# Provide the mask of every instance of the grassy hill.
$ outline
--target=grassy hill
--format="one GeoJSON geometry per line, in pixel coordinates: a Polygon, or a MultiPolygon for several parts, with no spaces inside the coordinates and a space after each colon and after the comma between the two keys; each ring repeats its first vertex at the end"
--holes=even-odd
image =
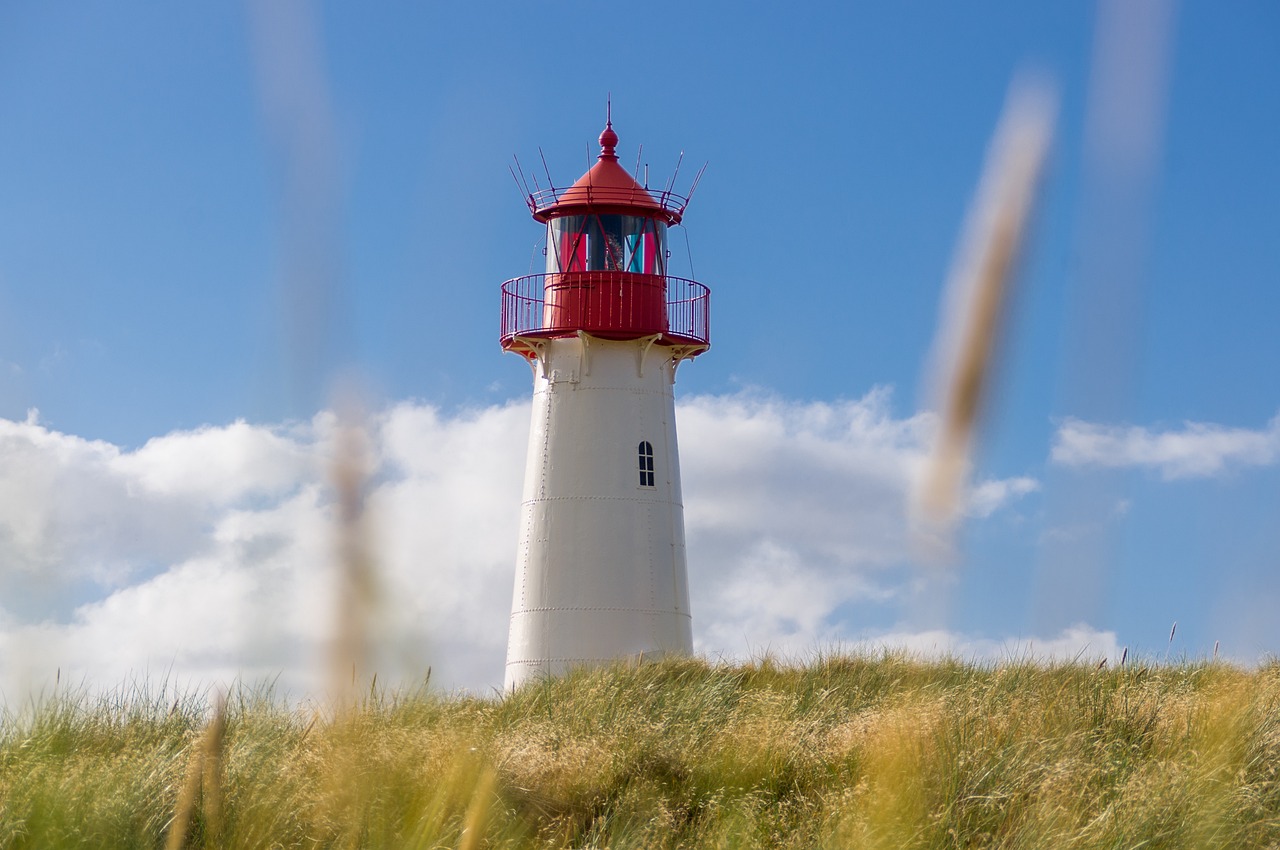
{"type": "Polygon", "coordinates": [[[223,715],[199,698],[62,696],[5,716],[0,731],[0,848],[128,847],[329,848],[532,847],[1233,848],[1280,847],[1280,664],[1247,671],[1221,664],[1132,664],[1116,669],[1017,662],[989,666],[888,656],[823,658],[795,667],[764,661],[745,666],[716,666],[692,659],[577,673],[500,699],[373,692],[336,721],[248,692],[233,694],[223,715]]]}

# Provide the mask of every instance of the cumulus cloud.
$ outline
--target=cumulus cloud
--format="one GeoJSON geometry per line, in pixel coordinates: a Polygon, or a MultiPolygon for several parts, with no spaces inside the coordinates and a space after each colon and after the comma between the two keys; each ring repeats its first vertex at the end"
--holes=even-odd
{"type": "Polygon", "coordinates": [[[148,563],[181,560],[200,539],[200,516],[179,500],[165,499],[118,469],[122,454],[116,446],[43,429],[32,416],[23,422],[0,420],[0,588],[6,601],[14,597],[13,579],[26,575],[63,585],[83,581],[107,584],[122,580],[148,563]]]}
{"type": "Polygon", "coordinates": [[[167,498],[175,497],[218,505],[232,504],[250,497],[277,497],[294,489],[302,482],[316,478],[316,457],[305,449],[306,432],[294,435],[275,429],[251,426],[241,419],[231,425],[219,428],[207,427],[151,439],[138,451],[117,456],[113,462],[123,477],[148,492],[167,498]]]}
{"type": "MultiPolygon", "coordinates": [[[[291,691],[315,690],[338,610],[333,496],[329,480],[337,418],[326,412],[305,423],[276,428],[243,424],[166,435],[133,452],[49,430],[34,422],[0,424],[0,544],[3,548],[0,653],[6,688],[48,680],[55,670],[113,683],[144,672],[187,682],[275,679],[291,691]]],[[[430,666],[446,681],[470,685],[486,681],[472,672],[502,663],[528,406],[511,405],[445,418],[429,407],[402,404],[369,418],[374,470],[366,502],[378,573],[380,663],[417,678],[430,666]]]]}
{"type": "MultiPolygon", "coordinates": [[[[902,571],[911,561],[907,499],[926,461],[936,423],[933,414],[894,417],[889,390],[880,388],[857,400],[799,403],[754,393],[689,398],[678,409],[696,646],[704,652],[738,658],[755,645],[790,652],[853,637],[839,610],[853,603],[900,601],[912,591],[902,571]]],[[[1032,478],[980,482],[968,496],[965,514],[982,518],[1039,487],[1032,478]]]]}
{"type": "Polygon", "coordinates": [[[1103,659],[1118,660],[1123,652],[1115,632],[1095,629],[1083,624],[1077,624],[1063,630],[1060,634],[1049,638],[1022,637],[1002,639],[978,638],[944,630],[913,632],[892,632],[859,641],[854,648],[868,651],[885,650],[902,650],[925,657],[951,657],[982,662],[1018,661],[1022,660],[1067,662],[1080,661],[1095,662],[1103,659]]]}
{"type": "Polygon", "coordinates": [[[1008,479],[983,481],[973,489],[968,502],[967,515],[979,518],[987,518],[1010,501],[1040,490],[1040,483],[1036,479],[1024,476],[1008,479]]]}
{"type": "MultiPolygon", "coordinates": [[[[339,422],[326,412],[307,422],[268,426],[240,422],[161,436],[132,451],[48,429],[35,419],[0,422],[0,683],[7,695],[49,683],[55,673],[109,687],[136,675],[194,684],[272,679],[294,694],[319,687],[338,608],[334,496],[328,479],[339,422]]],[[[925,456],[933,425],[930,416],[894,417],[887,391],[878,390],[861,399],[834,403],[798,403],[750,393],[690,398],[678,407],[696,643],[701,652],[744,656],[760,645],[797,651],[854,638],[838,613],[842,605],[893,600],[904,592],[908,564],[905,509],[908,487],[925,456]]],[[[501,682],[529,416],[525,401],[446,415],[430,405],[405,402],[375,413],[367,421],[371,475],[364,496],[376,574],[378,671],[417,680],[429,668],[443,687],[485,688],[501,682]]],[[[983,518],[1037,488],[1033,479],[1020,478],[980,483],[970,497],[969,515],[983,518]]]]}
{"type": "Polygon", "coordinates": [[[1262,429],[1232,428],[1214,424],[1189,422],[1180,428],[1160,431],[1136,426],[1113,426],[1068,419],[1057,430],[1051,452],[1051,461],[1067,466],[1091,466],[1107,468],[1143,468],[1158,472],[1165,480],[1214,476],[1236,468],[1274,465],[1280,456],[1280,416],[1276,416],[1262,429]]]}

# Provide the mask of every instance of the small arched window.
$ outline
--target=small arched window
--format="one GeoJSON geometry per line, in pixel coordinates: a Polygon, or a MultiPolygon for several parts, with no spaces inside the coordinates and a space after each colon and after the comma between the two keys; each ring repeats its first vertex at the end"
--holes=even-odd
{"type": "Polygon", "coordinates": [[[640,441],[638,448],[638,464],[640,487],[655,487],[654,458],[653,447],[649,441],[640,441]]]}

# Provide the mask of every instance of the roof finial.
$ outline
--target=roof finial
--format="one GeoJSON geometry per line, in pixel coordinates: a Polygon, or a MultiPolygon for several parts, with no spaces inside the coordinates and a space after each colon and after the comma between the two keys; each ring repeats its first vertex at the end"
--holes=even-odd
{"type": "Polygon", "coordinates": [[[606,118],[606,126],[599,138],[599,142],[601,146],[601,152],[599,156],[600,160],[617,160],[615,149],[618,142],[618,136],[612,128],[611,117],[611,95],[607,97],[606,118]]]}

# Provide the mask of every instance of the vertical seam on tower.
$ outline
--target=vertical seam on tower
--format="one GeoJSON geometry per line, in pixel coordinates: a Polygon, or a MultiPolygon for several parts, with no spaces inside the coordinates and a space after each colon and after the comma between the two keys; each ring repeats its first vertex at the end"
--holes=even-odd
{"type": "MultiPolygon", "coordinates": [[[[539,496],[545,500],[547,484],[550,472],[550,455],[549,451],[551,414],[555,385],[548,377],[546,387],[547,396],[544,408],[542,459],[542,471],[539,496]]],[[[544,612],[536,615],[541,622],[538,629],[539,644],[537,648],[538,658],[546,659],[550,653],[547,623],[550,615],[544,612]]],[[[545,557],[550,548],[549,541],[542,547],[543,561],[539,572],[542,585],[538,590],[538,598],[542,600],[546,599],[546,584],[551,571],[545,557]]],[[[548,541],[552,536],[551,520],[551,512],[546,510],[544,501],[540,507],[540,513],[544,522],[544,533],[548,541]]],[[[550,346],[548,346],[547,359],[549,364],[551,356],[550,346]]]]}
{"type": "MultiPolygon", "coordinates": [[[[668,406],[664,397],[661,406],[661,421],[665,501],[669,507],[671,499],[672,457],[669,437],[668,406]]],[[[648,560],[650,572],[650,609],[658,608],[656,587],[657,577],[654,553],[650,550],[648,560]]],[[[653,505],[649,509],[650,546],[652,546],[654,524],[653,505]]],[[[656,641],[658,626],[656,617],[651,616],[650,620],[656,641]]],[[[664,520],[664,535],[669,534],[670,518],[668,515],[664,520]]],[[[663,362],[658,362],[658,380],[663,378],[663,362]]],[[[646,348],[646,355],[651,346],[646,348]]]]}
{"type": "MultiPolygon", "coordinates": [[[[679,361],[673,357],[665,364],[670,370],[668,390],[671,394],[671,403],[663,405],[664,431],[667,455],[667,522],[671,529],[669,550],[667,554],[672,578],[672,603],[675,610],[680,610],[680,582],[677,567],[677,525],[676,502],[673,489],[674,471],[674,463],[677,457],[677,448],[671,443],[670,435],[675,433],[674,410],[674,392],[671,388],[674,384],[674,377],[679,361]],[[669,414],[671,421],[665,421],[669,414]]],[[[680,536],[683,539],[683,518],[681,509],[679,526],[680,536]]]]}
{"type": "Polygon", "coordinates": [[[647,532],[646,536],[647,544],[647,555],[646,560],[649,566],[649,577],[648,584],[650,599],[649,609],[656,609],[656,578],[654,560],[652,549],[654,526],[654,519],[652,501],[646,505],[647,532]]]}

